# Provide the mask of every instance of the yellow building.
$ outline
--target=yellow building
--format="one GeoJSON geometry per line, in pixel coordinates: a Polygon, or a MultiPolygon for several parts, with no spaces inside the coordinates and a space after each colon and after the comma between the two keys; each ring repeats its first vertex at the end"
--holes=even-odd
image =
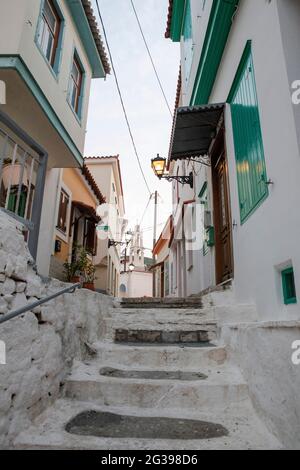
{"type": "Polygon", "coordinates": [[[97,214],[97,207],[105,202],[105,199],[86,165],[81,169],[69,168],[61,170],[60,182],[57,193],[55,221],[54,242],[53,253],[51,258],[50,275],[59,279],[65,279],[64,267],[64,263],[72,261],[74,259],[76,247],[84,247],[89,254],[91,260],[93,261],[97,254],[97,241],[96,228],[101,218],[97,214]]]}

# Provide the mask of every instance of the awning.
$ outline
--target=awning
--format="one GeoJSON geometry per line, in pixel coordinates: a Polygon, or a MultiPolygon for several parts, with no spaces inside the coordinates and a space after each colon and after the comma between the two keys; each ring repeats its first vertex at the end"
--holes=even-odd
{"type": "Polygon", "coordinates": [[[79,211],[88,216],[93,220],[98,223],[101,219],[97,214],[95,208],[84,203],[80,201],[73,201],[72,204],[72,206],[78,209],[79,211]]]}
{"type": "Polygon", "coordinates": [[[224,109],[225,103],[218,104],[210,104],[202,106],[182,107],[178,108],[175,115],[174,124],[171,141],[170,149],[169,160],[185,159],[195,157],[199,157],[207,155],[212,141],[216,134],[216,130],[224,109]]]}

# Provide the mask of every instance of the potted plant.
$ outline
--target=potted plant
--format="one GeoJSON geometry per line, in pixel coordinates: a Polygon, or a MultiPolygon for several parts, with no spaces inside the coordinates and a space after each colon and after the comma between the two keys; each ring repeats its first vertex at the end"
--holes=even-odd
{"type": "Polygon", "coordinates": [[[77,261],[68,262],[66,261],[63,266],[64,266],[64,270],[66,277],[67,282],[78,283],[81,281],[80,274],[79,265],[77,261]]]}
{"type": "Polygon", "coordinates": [[[94,285],[96,269],[92,262],[93,261],[88,260],[88,261],[86,264],[84,272],[84,280],[85,278],[83,285],[84,288],[94,291],[95,289],[95,285],[94,285]]]}

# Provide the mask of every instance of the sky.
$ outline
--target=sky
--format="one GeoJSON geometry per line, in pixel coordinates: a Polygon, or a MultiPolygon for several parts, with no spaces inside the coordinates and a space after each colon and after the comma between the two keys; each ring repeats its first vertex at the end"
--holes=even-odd
{"type": "MultiPolygon", "coordinates": [[[[98,0],[122,93],[141,162],[151,192],[158,190],[159,194],[158,217],[158,236],[171,212],[171,183],[160,181],[155,177],[151,168],[151,159],[158,153],[167,158],[171,134],[172,120],[158,84],[133,11],[130,0],[98,0]]],[[[90,99],[90,106],[85,149],[85,155],[120,155],[120,159],[124,191],[126,216],[129,220],[129,228],[133,228],[140,221],[149,200],[149,194],[138,166],[122,110],[113,75],[111,74],[105,81],[101,79],[93,80],[90,99]]],[[[172,112],[174,108],[179,66],[179,46],[164,38],[169,0],[133,0],[172,112]]],[[[150,203],[142,224],[144,232],[144,244],[146,248],[152,248],[154,209],[154,204],[150,203]]],[[[95,13],[101,29],[96,9],[95,0],[92,0],[95,13]]]]}

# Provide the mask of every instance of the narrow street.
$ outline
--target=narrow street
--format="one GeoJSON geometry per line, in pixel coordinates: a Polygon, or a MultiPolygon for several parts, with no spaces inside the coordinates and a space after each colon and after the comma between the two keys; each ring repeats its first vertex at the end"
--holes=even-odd
{"type": "Polygon", "coordinates": [[[300,76],[300,0],[0,0],[0,451],[33,451],[14,455],[36,456],[40,464],[81,467],[115,464],[131,468],[147,465],[204,465],[202,450],[300,450],[300,76]]]}

